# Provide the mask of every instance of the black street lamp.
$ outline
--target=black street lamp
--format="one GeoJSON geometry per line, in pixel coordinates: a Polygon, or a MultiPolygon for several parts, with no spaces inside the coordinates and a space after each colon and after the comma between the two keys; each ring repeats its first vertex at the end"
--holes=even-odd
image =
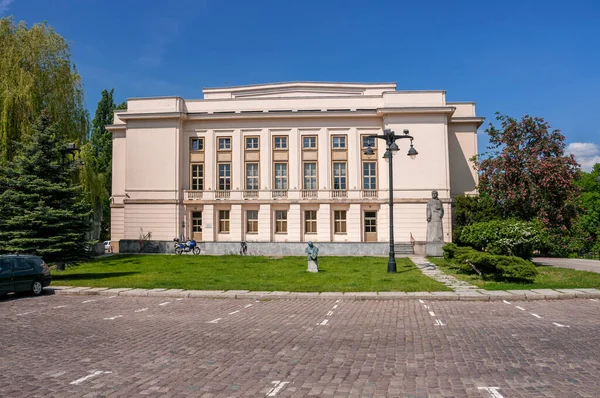
{"type": "Polygon", "coordinates": [[[73,159],[73,162],[69,165],[73,168],[80,167],[84,165],[83,160],[82,162],[80,158],[76,161],[75,162],[75,157],[76,153],[80,153],[80,148],[76,147],[74,143],[68,143],[66,147],[65,148],[61,148],[60,150],[62,157],[62,165],[64,165],[66,156],[68,154],[72,155],[73,159]]]}
{"type": "MultiPolygon", "coordinates": [[[[393,130],[385,129],[382,135],[370,135],[367,137],[381,139],[386,142],[386,151],[382,157],[389,160],[389,237],[390,235],[389,248],[388,273],[396,273],[396,265],[394,245],[393,209],[393,167],[392,165],[393,153],[399,150],[398,146],[395,141],[398,139],[410,139],[410,148],[407,155],[414,159],[418,153],[413,146],[413,137],[409,135],[409,130],[407,129],[403,130],[404,135],[396,135],[393,130]]],[[[374,151],[369,142],[369,144],[364,151],[365,155],[373,155],[374,151]]]]}

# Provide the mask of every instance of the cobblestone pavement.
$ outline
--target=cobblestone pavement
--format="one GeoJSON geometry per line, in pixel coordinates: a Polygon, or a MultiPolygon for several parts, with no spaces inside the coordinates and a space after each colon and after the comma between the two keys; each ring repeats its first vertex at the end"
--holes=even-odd
{"type": "Polygon", "coordinates": [[[599,397],[600,390],[600,299],[581,299],[518,301],[472,301],[307,299],[256,300],[155,297],[45,295],[0,300],[2,335],[0,339],[0,397],[440,397],[512,398],[517,397],[599,397]]]}

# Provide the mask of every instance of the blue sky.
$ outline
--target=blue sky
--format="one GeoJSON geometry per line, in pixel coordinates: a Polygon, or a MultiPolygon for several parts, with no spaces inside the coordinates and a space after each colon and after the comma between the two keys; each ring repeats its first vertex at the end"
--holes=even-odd
{"type": "Polygon", "coordinates": [[[551,0],[457,1],[368,1],[198,0],[165,1],[143,0],[0,0],[0,16],[12,16],[29,24],[46,21],[72,44],[73,59],[83,79],[88,107],[93,116],[102,88],[114,88],[118,102],[129,97],[175,95],[190,99],[202,97],[201,88],[288,81],[396,82],[399,89],[444,89],[449,101],[476,101],[478,114],[487,118],[479,133],[479,151],[485,151],[487,138],[483,130],[496,111],[517,117],[527,114],[543,117],[555,128],[562,130],[572,151],[586,171],[600,160],[600,135],[597,124],[600,84],[600,0],[555,1],[551,0]]]}

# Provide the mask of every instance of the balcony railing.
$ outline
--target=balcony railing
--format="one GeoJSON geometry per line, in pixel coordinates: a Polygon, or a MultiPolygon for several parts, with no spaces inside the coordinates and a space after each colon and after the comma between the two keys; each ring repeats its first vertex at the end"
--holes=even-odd
{"type": "Polygon", "coordinates": [[[203,199],[203,191],[191,191],[187,190],[189,191],[185,191],[184,196],[185,200],[199,200],[203,199]]]}
{"type": "Polygon", "coordinates": [[[316,190],[302,190],[302,198],[305,199],[316,199],[318,196],[318,191],[316,190]]]}
{"type": "Polygon", "coordinates": [[[215,195],[215,199],[229,199],[231,195],[231,191],[227,190],[218,190],[214,191],[215,195]]]}
{"type": "Polygon", "coordinates": [[[272,198],[287,198],[288,194],[288,191],[286,190],[273,190],[272,193],[272,198]]]}
{"type": "Polygon", "coordinates": [[[254,199],[259,197],[259,191],[257,190],[245,190],[243,193],[243,198],[246,199],[254,199]]]}
{"type": "Polygon", "coordinates": [[[383,199],[387,198],[387,190],[380,191],[375,189],[325,190],[301,189],[303,190],[208,190],[204,191],[184,190],[184,200],[188,201],[202,200],[209,201],[217,199],[217,200],[266,199],[270,198],[277,199],[303,200],[330,199],[347,199],[351,200],[370,199],[383,199]]]}
{"type": "Polygon", "coordinates": [[[337,189],[339,190],[332,190],[331,192],[332,198],[346,198],[348,197],[348,193],[347,190],[341,190],[337,189]]]}
{"type": "Polygon", "coordinates": [[[365,198],[377,198],[377,190],[373,189],[364,189],[362,192],[362,197],[365,198]]]}

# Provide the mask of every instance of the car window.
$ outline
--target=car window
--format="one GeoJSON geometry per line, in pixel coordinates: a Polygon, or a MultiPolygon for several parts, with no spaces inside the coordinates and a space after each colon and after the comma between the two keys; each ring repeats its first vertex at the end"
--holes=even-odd
{"type": "Polygon", "coordinates": [[[12,260],[9,258],[3,258],[1,259],[0,260],[0,274],[5,273],[7,273],[11,271],[11,266],[12,260]]]}
{"type": "Polygon", "coordinates": [[[23,259],[21,258],[15,258],[15,262],[14,271],[23,271],[32,270],[34,267],[23,259]]]}
{"type": "Polygon", "coordinates": [[[26,257],[28,258],[24,258],[24,259],[31,267],[36,268],[40,265],[41,265],[41,259],[34,257],[26,257]]]}

